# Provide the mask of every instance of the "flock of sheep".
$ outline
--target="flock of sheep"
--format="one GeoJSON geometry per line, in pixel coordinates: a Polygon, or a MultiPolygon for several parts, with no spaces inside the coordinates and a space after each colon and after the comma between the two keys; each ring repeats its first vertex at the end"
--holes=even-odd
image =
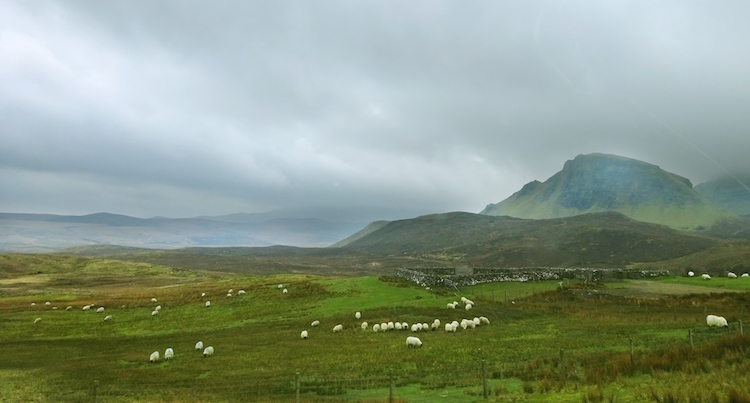
{"type": "MultiPolygon", "coordinates": [[[[732,272],[728,272],[727,277],[730,278],[739,278],[736,274],[732,272]]],[[[701,278],[705,280],[710,280],[711,276],[705,273],[701,275],[701,278]]],[[[692,271],[688,271],[688,273],[687,273],[689,277],[694,277],[695,273],[692,271]]],[[[744,278],[746,277],[750,277],[750,274],[746,273],[743,273],[740,277],[744,278]]]]}
{"type": "MultiPolygon", "coordinates": [[[[376,323],[372,325],[372,331],[376,333],[392,330],[417,332],[430,330],[434,331],[440,329],[441,325],[440,320],[436,318],[432,323],[415,323],[410,325],[406,322],[390,322],[376,323]]],[[[482,316],[471,319],[462,319],[461,322],[453,321],[444,325],[445,332],[456,332],[459,326],[463,329],[473,329],[483,324],[488,325],[490,324],[489,318],[482,316]]],[[[417,337],[409,336],[406,339],[406,347],[422,347],[422,341],[417,337]]],[[[474,306],[474,302],[465,297],[461,297],[461,301],[464,305],[464,310],[469,311],[474,306]]],[[[333,327],[332,332],[337,333],[343,331],[343,324],[338,324],[333,327]]],[[[366,331],[369,327],[368,321],[363,321],[359,326],[362,331],[366,331]]],[[[456,301],[447,304],[447,309],[455,309],[460,303],[456,301]]],[[[300,334],[301,339],[306,339],[310,336],[308,330],[303,330],[300,334]]],[[[315,327],[320,326],[320,321],[316,320],[311,323],[310,327],[315,327]]],[[[362,317],[361,312],[355,312],[354,316],[358,321],[362,317]]]]}

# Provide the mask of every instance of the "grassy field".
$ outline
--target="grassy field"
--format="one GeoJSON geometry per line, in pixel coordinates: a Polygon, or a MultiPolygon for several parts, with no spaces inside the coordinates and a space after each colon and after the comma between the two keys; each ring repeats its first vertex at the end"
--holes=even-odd
{"type": "Polygon", "coordinates": [[[5,351],[0,364],[0,402],[92,402],[164,402],[296,401],[297,384],[302,402],[385,402],[391,390],[400,402],[600,402],[750,402],[749,338],[740,333],[740,321],[747,321],[747,295],[745,291],[750,279],[716,279],[708,281],[678,277],[650,281],[657,286],[644,293],[644,281],[598,284],[545,282],[483,284],[459,289],[459,293],[421,288],[393,277],[323,277],[290,274],[257,276],[234,273],[187,271],[143,263],[44,255],[1,255],[0,260],[0,341],[5,351]],[[468,319],[485,315],[492,323],[453,333],[438,331],[418,332],[424,347],[410,350],[404,342],[410,331],[371,332],[359,329],[362,319],[372,324],[393,321],[411,323],[468,319]],[[705,313],[724,315],[731,323],[728,329],[707,328],[705,313]],[[472,311],[446,309],[446,304],[465,295],[476,303],[472,311]],[[174,348],[175,359],[148,363],[150,353],[174,348]],[[193,348],[198,340],[216,348],[215,356],[205,358],[193,348]],[[105,307],[103,314],[80,309],[87,304],[105,307]],[[150,315],[157,303],[163,307],[157,316],[150,315]],[[336,323],[344,325],[341,333],[331,332],[336,323]],[[487,383],[488,399],[483,398],[483,378],[487,383]],[[310,332],[307,340],[300,339],[302,329],[310,332]],[[312,320],[320,320],[320,327],[310,327],[312,320]],[[357,310],[363,314],[361,321],[353,317],[357,310]]]}

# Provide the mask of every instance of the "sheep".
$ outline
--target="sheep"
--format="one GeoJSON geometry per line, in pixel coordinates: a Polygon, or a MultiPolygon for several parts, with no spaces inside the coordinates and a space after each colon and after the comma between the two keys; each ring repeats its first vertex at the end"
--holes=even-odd
{"type": "Polygon", "coordinates": [[[374,324],[372,328],[374,333],[377,333],[380,329],[380,324],[376,324],[378,323],[374,324]]]}
{"type": "Polygon", "coordinates": [[[167,361],[168,360],[172,359],[174,356],[174,352],[172,348],[168,348],[165,350],[164,357],[167,361]]]}
{"type": "Polygon", "coordinates": [[[407,322],[403,322],[402,325],[402,329],[406,330],[409,329],[409,324],[407,322]]]}
{"type": "Polygon", "coordinates": [[[316,320],[311,323],[311,327],[315,327],[320,325],[320,321],[318,320],[316,320]]]}
{"type": "Polygon", "coordinates": [[[343,330],[343,325],[339,324],[333,327],[333,332],[339,332],[343,330]]]}
{"type": "Polygon", "coordinates": [[[52,307],[52,310],[57,310],[58,308],[59,307],[56,306],[52,307]]]}
{"type": "Polygon", "coordinates": [[[480,316],[479,318],[481,322],[482,323],[487,325],[491,324],[490,323],[489,319],[483,316],[480,316]]]}
{"type": "Polygon", "coordinates": [[[44,304],[48,306],[52,304],[51,303],[50,301],[46,301],[48,302],[44,302],[46,303],[44,304]]]}
{"type": "Polygon", "coordinates": [[[694,276],[694,272],[692,271],[688,271],[688,273],[687,273],[689,277],[693,277],[694,276]]]}
{"type": "Polygon", "coordinates": [[[152,311],[151,314],[153,316],[155,316],[160,312],[156,310],[152,311]]]}
{"type": "Polygon", "coordinates": [[[239,290],[237,293],[237,295],[244,295],[246,292],[243,290],[239,290]]]}
{"type": "Polygon", "coordinates": [[[418,324],[412,324],[411,329],[412,332],[417,332],[419,329],[418,324]]]}
{"type": "Polygon", "coordinates": [[[402,324],[399,322],[395,322],[394,326],[395,330],[402,330],[403,328],[402,324]]]}
{"type": "Polygon", "coordinates": [[[422,343],[420,339],[416,337],[410,336],[406,338],[406,344],[408,348],[412,348],[422,347],[422,343]]]}
{"type": "Polygon", "coordinates": [[[210,301],[206,301],[205,305],[206,307],[210,307],[211,304],[210,301]]]}
{"type": "Polygon", "coordinates": [[[228,292],[228,294],[232,294],[234,290],[233,289],[229,289],[228,292]]]}
{"type": "Polygon", "coordinates": [[[104,307],[99,307],[96,311],[96,313],[100,313],[104,311],[104,307]]]}
{"type": "Polygon", "coordinates": [[[232,293],[227,293],[227,297],[232,297],[232,293]]]}
{"type": "Polygon", "coordinates": [[[33,307],[34,306],[36,306],[36,303],[33,302],[29,305],[33,307]]]}
{"type": "Polygon", "coordinates": [[[156,362],[160,359],[160,355],[158,351],[154,351],[150,356],[149,361],[153,363],[154,362],[156,362]]]}
{"type": "Polygon", "coordinates": [[[91,307],[90,305],[86,305],[82,307],[82,310],[85,311],[89,310],[91,307]]]}
{"type": "Polygon", "coordinates": [[[308,334],[307,330],[303,330],[300,335],[302,339],[307,339],[308,335],[308,334]]]}
{"type": "Polygon", "coordinates": [[[724,317],[720,316],[712,315],[708,315],[706,318],[707,325],[711,327],[711,326],[722,327],[728,327],[728,323],[726,319],[724,317]]]}
{"type": "Polygon", "coordinates": [[[381,331],[386,331],[390,328],[388,328],[388,324],[385,322],[384,322],[380,324],[380,327],[381,331]]]}
{"type": "Polygon", "coordinates": [[[205,297],[206,295],[205,291],[204,293],[203,291],[201,294],[201,297],[205,297]]]}
{"type": "Polygon", "coordinates": [[[735,273],[731,272],[730,271],[727,275],[727,277],[732,278],[737,278],[737,275],[735,273]]]}
{"type": "Polygon", "coordinates": [[[361,327],[361,328],[363,331],[367,330],[368,324],[368,322],[364,321],[366,322],[362,322],[361,327]]]}
{"type": "Polygon", "coordinates": [[[283,288],[283,284],[279,284],[277,287],[278,289],[282,289],[283,288]]]}
{"type": "Polygon", "coordinates": [[[105,315],[104,321],[110,321],[112,319],[112,315],[107,315],[106,317],[105,315]]]}
{"type": "Polygon", "coordinates": [[[157,305],[154,310],[157,311],[161,310],[161,305],[157,305]]]}
{"type": "Polygon", "coordinates": [[[354,316],[355,316],[355,319],[359,319],[361,318],[361,314],[360,312],[356,312],[354,316]]]}
{"type": "Polygon", "coordinates": [[[157,301],[157,299],[155,298],[151,298],[151,302],[154,303],[158,302],[157,301]]]}
{"type": "Polygon", "coordinates": [[[452,327],[451,323],[446,323],[444,327],[446,332],[452,332],[452,327]]]}
{"type": "Polygon", "coordinates": [[[473,318],[473,322],[475,326],[479,326],[481,323],[480,319],[478,317],[474,317],[476,318],[473,318]]]}
{"type": "Polygon", "coordinates": [[[746,273],[744,273],[740,276],[743,277],[750,277],[750,274],[746,273]]]}
{"type": "Polygon", "coordinates": [[[441,323],[439,319],[436,318],[433,322],[434,323],[438,325],[436,326],[440,326],[441,323]]]}
{"type": "Polygon", "coordinates": [[[476,325],[474,321],[472,320],[467,320],[467,327],[472,329],[476,328],[476,325]]]}
{"type": "Polygon", "coordinates": [[[67,306],[65,310],[67,311],[72,310],[73,307],[71,306],[67,306]]]}
{"type": "Polygon", "coordinates": [[[462,296],[461,298],[461,302],[465,304],[467,300],[467,298],[462,296]]]}
{"type": "Polygon", "coordinates": [[[392,330],[396,327],[395,326],[394,322],[388,322],[387,324],[387,328],[388,330],[392,330]]]}
{"type": "Polygon", "coordinates": [[[446,305],[447,309],[455,309],[455,306],[451,303],[449,303],[446,305]]]}
{"type": "Polygon", "coordinates": [[[204,357],[212,356],[214,353],[214,347],[210,346],[209,346],[205,348],[203,352],[204,357]]]}
{"type": "Polygon", "coordinates": [[[433,331],[437,330],[439,326],[439,324],[437,324],[434,322],[430,325],[430,329],[433,331]]]}
{"type": "Polygon", "coordinates": [[[282,291],[283,294],[287,294],[288,292],[288,291],[285,287],[282,291]]]}
{"type": "Polygon", "coordinates": [[[473,305],[471,304],[466,304],[465,306],[465,310],[468,311],[472,309],[473,305]]]}
{"type": "Polygon", "coordinates": [[[42,318],[40,317],[39,317],[35,319],[34,322],[36,324],[41,322],[42,318]]]}
{"type": "Polygon", "coordinates": [[[203,346],[204,346],[202,341],[198,341],[195,345],[195,349],[196,351],[200,351],[203,350],[203,346]]]}
{"type": "Polygon", "coordinates": [[[422,330],[426,331],[426,330],[430,329],[430,325],[429,324],[425,322],[426,323],[422,323],[422,330]]]}
{"type": "Polygon", "coordinates": [[[709,280],[711,279],[710,275],[704,273],[704,274],[701,275],[701,278],[705,280],[709,280]]]}
{"type": "Polygon", "coordinates": [[[461,319],[463,320],[461,321],[460,325],[462,328],[462,329],[466,330],[468,326],[467,322],[469,322],[465,319],[461,319]]]}

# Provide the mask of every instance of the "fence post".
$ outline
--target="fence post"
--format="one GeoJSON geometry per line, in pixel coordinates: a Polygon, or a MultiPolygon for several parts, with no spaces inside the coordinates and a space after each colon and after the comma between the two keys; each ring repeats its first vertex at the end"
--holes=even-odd
{"type": "Polygon", "coordinates": [[[743,326],[741,318],[739,321],[740,333],[741,334],[743,334],[743,326]]]}
{"type": "Polygon", "coordinates": [[[296,399],[296,403],[299,403],[300,401],[300,372],[298,371],[296,371],[295,376],[295,383],[296,399]]]}
{"type": "Polygon", "coordinates": [[[693,334],[692,329],[689,329],[689,339],[691,348],[693,348],[694,344],[693,346],[693,334]]]}
{"type": "Polygon", "coordinates": [[[98,399],[97,395],[99,382],[98,380],[95,380],[93,384],[92,393],[92,401],[93,403],[97,403],[98,399]]]}
{"type": "Polygon", "coordinates": [[[394,401],[394,382],[393,371],[392,367],[390,368],[389,369],[389,400],[388,398],[389,403],[393,403],[394,401]]]}
{"type": "Polygon", "coordinates": [[[505,292],[505,303],[506,305],[508,301],[507,294],[507,289],[505,292]]]}
{"type": "Polygon", "coordinates": [[[482,366],[482,378],[483,394],[483,398],[487,400],[488,394],[488,386],[486,370],[486,360],[484,359],[483,358],[481,362],[482,366]]]}
{"type": "Polygon", "coordinates": [[[630,357],[631,366],[634,370],[635,367],[634,360],[634,351],[633,342],[632,338],[629,338],[630,357]]]}

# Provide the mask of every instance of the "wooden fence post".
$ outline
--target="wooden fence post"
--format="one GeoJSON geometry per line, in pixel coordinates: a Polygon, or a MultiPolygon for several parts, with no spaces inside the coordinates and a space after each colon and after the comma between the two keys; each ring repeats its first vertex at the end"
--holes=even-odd
{"type": "Polygon", "coordinates": [[[689,329],[689,339],[691,348],[693,348],[694,344],[693,343],[693,334],[692,329],[689,329]]]}
{"type": "Polygon", "coordinates": [[[296,401],[296,403],[299,403],[300,401],[300,372],[296,370],[295,379],[296,401]]]}
{"type": "Polygon", "coordinates": [[[630,356],[631,367],[634,369],[635,368],[634,359],[634,351],[633,342],[632,338],[629,338],[630,356]]]}

